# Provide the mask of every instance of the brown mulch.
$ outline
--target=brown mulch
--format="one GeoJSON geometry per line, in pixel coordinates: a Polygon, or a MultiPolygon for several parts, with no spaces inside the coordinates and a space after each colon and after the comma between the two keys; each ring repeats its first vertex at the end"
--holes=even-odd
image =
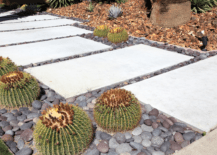
{"type": "Polygon", "coordinates": [[[59,8],[55,9],[48,8],[47,12],[63,16],[80,18],[85,20],[87,19],[91,21],[82,24],[93,27],[104,24],[108,25],[110,28],[118,26],[124,27],[128,32],[129,36],[141,37],[145,37],[150,40],[161,42],[166,42],[169,44],[177,45],[186,48],[201,50],[202,44],[201,36],[202,37],[201,31],[204,30],[205,34],[208,38],[208,42],[206,47],[207,51],[216,50],[217,48],[217,12],[217,7],[213,7],[212,10],[205,13],[200,13],[196,14],[191,11],[191,20],[187,23],[183,25],[179,26],[175,28],[164,28],[157,26],[152,25],[148,16],[147,15],[147,9],[144,4],[144,0],[128,0],[128,2],[120,4],[114,2],[110,4],[102,3],[104,4],[94,3],[93,1],[94,7],[95,5],[93,12],[90,12],[85,9],[89,6],[89,2],[83,2],[66,7],[59,8]],[[122,8],[123,14],[119,17],[113,20],[108,19],[108,10],[113,4],[117,5],[122,8]]]}

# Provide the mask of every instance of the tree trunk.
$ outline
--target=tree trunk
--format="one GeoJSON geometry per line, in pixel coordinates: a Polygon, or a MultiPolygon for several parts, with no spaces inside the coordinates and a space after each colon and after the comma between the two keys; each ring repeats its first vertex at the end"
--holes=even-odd
{"type": "Polygon", "coordinates": [[[190,21],[191,15],[191,4],[190,0],[153,0],[153,4],[151,14],[150,19],[153,25],[155,25],[167,28],[175,27],[186,23],[189,21],[190,21]]]}

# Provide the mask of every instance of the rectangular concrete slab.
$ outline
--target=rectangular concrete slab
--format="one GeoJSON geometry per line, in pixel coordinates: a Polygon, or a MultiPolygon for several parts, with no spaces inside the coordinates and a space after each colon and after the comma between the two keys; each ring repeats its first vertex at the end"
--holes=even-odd
{"type": "Polygon", "coordinates": [[[160,75],[140,82],[123,87],[125,89],[131,91],[142,103],[149,104],[165,113],[174,117],[202,131],[208,131],[213,128],[217,125],[217,79],[217,74],[216,70],[217,66],[217,56],[216,56],[195,63],[160,75]]]}
{"type": "Polygon", "coordinates": [[[6,11],[8,12],[0,13],[0,17],[6,17],[7,16],[8,17],[10,15],[14,15],[15,13],[15,11],[6,11]]]}
{"type": "Polygon", "coordinates": [[[113,47],[87,39],[79,37],[73,37],[69,38],[66,38],[54,40],[45,41],[37,43],[27,44],[23,44],[18,46],[14,46],[2,47],[1,50],[0,55],[4,57],[9,57],[16,65],[20,66],[24,66],[29,64],[34,63],[42,62],[48,60],[62,58],[69,56],[71,56],[88,53],[100,50],[110,49],[113,47]]]}
{"type": "Polygon", "coordinates": [[[97,89],[122,82],[129,79],[144,75],[151,72],[167,67],[171,66],[184,61],[191,59],[192,57],[179,54],[161,49],[156,48],[141,44],[134,46],[116,50],[84,57],[47,65],[31,68],[24,70],[30,73],[46,85],[53,89],[61,95],[67,98],[71,97],[85,93],[89,90],[93,90],[97,89]]]}
{"type": "Polygon", "coordinates": [[[0,37],[1,35],[0,41],[0,45],[4,45],[9,44],[26,42],[42,40],[46,39],[50,39],[60,37],[65,37],[73,35],[81,34],[86,33],[94,33],[91,31],[79,28],[72,26],[62,26],[60,27],[56,27],[39,29],[29,30],[16,31],[10,32],[0,32],[0,37]]]}
{"type": "Polygon", "coordinates": [[[40,21],[28,22],[20,23],[16,23],[10,24],[12,23],[4,24],[0,24],[0,31],[13,30],[27,29],[34,28],[38,28],[54,26],[59,26],[63,25],[72,24],[76,23],[78,21],[74,21],[69,19],[59,19],[57,20],[50,20],[40,21]]]}
{"type": "Polygon", "coordinates": [[[16,19],[4,21],[0,21],[0,24],[11,23],[19,22],[32,21],[48,20],[57,19],[62,19],[59,17],[48,15],[36,15],[32,16],[22,17],[23,18],[20,17],[16,19]]]}

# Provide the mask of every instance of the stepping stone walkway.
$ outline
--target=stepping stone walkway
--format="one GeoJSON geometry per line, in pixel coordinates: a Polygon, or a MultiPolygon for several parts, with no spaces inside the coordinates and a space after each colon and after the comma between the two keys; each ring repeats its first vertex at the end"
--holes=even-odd
{"type": "Polygon", "coordinates": [[[175,53],[161,49],[157,49],[153,47],[141,44],[125,48],[102,53],[80,58],[52,64],[31,68],[25,69],[25,71],[31,74],[43,83],[53,89],[61,95],[66,98],[72,97],[78,95],[85,93],[89,90],[93,90],[97,89],[118,83],[159,70],[165,68],[169,67],[184,61],[190,60],[192,57],[175,53]]]}
{"type": "Polygon", "coordinates": [[[42,21],[45,20],[50,20],[54,19],[52,20],[58,19],[62,19],[59,17],[57,17],[49,15],[33,15],[35,16],[20,17],[16,19],[12,20],[2,21],[0,21],[0,24],[12,23],[25,22],[39,21],[42,20],[42,21]]]}
{"type": "Polygon", "coordinates": [[[42,62],[48,60],[62,58],[77,55],[81,55],[83,54],[101,50],[112,49],[112,47],[87,39],[79,37],[69,37],[71,38],[66,38],[54,40],[45,41],[37,43],[27,44],[23,44],[18,46],[14,46],[2,47],[1,50],[1,56],[5,57],[9,57],[16,65],[21,66],[42,62]]]}
{"type": "Polygon", "coordinates": [[[55,26],[60,26],[72,24],[76,23],[77,22],[69,19],[59,19],[57,20],[52,20],[38,21],[30,22],[20,23],[16,23],[10,24],[12,23],[4,24],[0,24],[0,31],[17,30],[25,29],[36,28],[48,27],[55,26]]]}
{"type": "Polygon", "coordinates": [[[39,29],[29,30],[16,31],[8,32],[0,32],[0,37],[1,35],[0,42],[0,46],[2,45],[19,43],[26,42],[43,40],[48,39],[71,36],[86,33],[92,33],[92,31],[90,31],[83,29],[71,26],[64,26],[64,28],[62,27],[56,27],[39,29]]]}
{"type": "Polygon", "coordinates": [[[217,106],[216,98],[217,90],[217,74],[216,70],[217,66],[217,56],[215,56],[195,63],[163,74],[134,84],[123,87],[123,88],[132,92],[140,101],[144,103],[149,104],[167,114],[170,115],[199,129],[199,130],[208,132],[217,125],[217,114],[216,116],[217,106]]]}

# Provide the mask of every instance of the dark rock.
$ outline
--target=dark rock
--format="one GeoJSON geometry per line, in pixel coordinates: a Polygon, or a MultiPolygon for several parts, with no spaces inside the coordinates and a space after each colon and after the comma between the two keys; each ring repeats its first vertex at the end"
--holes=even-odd
{"type": "Polygon", "coordinates": [[[9,141],[14,141],[13,137],[11,136],[13,135],[5,134],[0,138],[4,141],[6,141],[4,142],[11,140],[9,141]]]}
{"type": "Polygon", "coordinates": [[[23,132],[23,130],[18,130],[20,131],[16,131],[15,134],[16,135],[21,135],[23,132]]]}
{"type": "Polygon", "coordinates": [[[109,141],[112,137],[112,136],[104,132],[103,131],[100,135],[101,139],[104,140],[108,140],[109,141]]]}
{"type": "Polygon", "coordinates": [[[32,107],[39,110],[40,110],[42,106],[42,102],[37,100],[35,100],[34,102],[33,100],[32,107]]]}
{"type": "Polygon", "coordinates": [[[25,143],[24,143],[23,139],[19,139],[17,145],[17,146],[19,149],[19,150],[23,148],[25,143]]]}
{"type": "Polygon", "coordinates": [[[156,118],[159,114],[159,111],[158,110],[154,108],[155,109],[152,109],[149,113],[150,116],[156,116],[156,118]]]}
{"type": "Polygon", "coordinates": [[[172,143],[170,140],[171,146],[170,148],[175,151],[176,150],[181,150],[182,149],[181,145],[173,141],[172,143]]]}
{"type": "Polygon", "coordinates": [[[100,141],[100,142],[97,146],[97,148],[100,152],[105,153],[107,153],[109,149],[109,145],[108,141],[104,140],[100,141]]]}
{"type": "Polygon", "coordinates": [[[167,141],[163,143],[160,148],[161,151],[165,152],[169,149],[171,145],[169,141],[167,141]]]}
{"type": "Polygon", "coordinates": [[[154,122],[153,121],[152,126],[155,130],[159,125],[157,124],[159,123],[154,122]]]}
{"type": "Polygon", "coordinates": [[[30,123],[25,123],[19,128],[22,130],[29,129],[33,126],[33,122],[28,122],[30,123]]]}
{"type": "Polygon", "coordinates": [[[19,130],[21,128],[18,126],[14,126],[12,130],[13,131],[15,132],[19,130]]]}
{"type": "Polygon", "coordinates": [[[41,108],[41,111],[45,110],[51,106],[47,103],[44,103],[41,108]]]}
{"type": "Polygon", "coordinates": [[[179,144],[182,144],[180,143],[184,142],[184,140],[182,134],[178,132],[176,132],[174,136],[175,141],[179,144]]]}
{"type": "Polygon", "coordinates": [[[31,155],[33,151],[32,149],[28,147],[25,147],[23,148],[17,152],[16,153],[15,155],[31,155]]]}
{"type": "Polygon", "coordinates": [[[149,132],[145,131],[143,131],[141,135],[142,139],[146,139],[151,140],[152,136],[153,135],[149,132]]]}
{"type": "Polygon", "coordinates": [[[13,147],[9,149],[14,153],[15,153],[19,150],[18,149],[17,147],[13,147]]]}
{"type": "Polygon", "coordinates": [[[4,133],[7,134],[14,136],[14,132],[12,130],[8,130],[4,133]]]}
{"type": "Polygon", "coordinates": [[[135,149],[141,151],[141,149],[144,147],[140,144],[135,142],[130,142],[130,146],[135,149]]]}
{"type": "Polygon", "coordinates": [[[158,136],[162,133],[160,129],[158,128],[157,128],[153,130],[152,133],[153,136],[158,136]]]}
{"type": "Polygon", "coordinates": [[[190,143],[190,141],[185,141],[181,143],[181,147],[183,148],[189,145],[190,143]]]}
{"type": "Polygon", "coordinates": [[[3,136],[4,132],[0,126],[0,136],[3,136]]]}
{"type": "Polygon", "coordinates": [[[7,119],[8,118],[4,116],[0,116],[0,121],[6,121],[7,119]]]}
{"type": "Polygon", "coordinates": [[[37,113],[31,113],[27,115],[27,119],[34,119],[35,117],[39,117],[39,114],[37,113]]]}
{"type": "Polygon", "coordinates": [[[3,128],[9,125],[9,122],[5,121],[1,121],[0,124],[1,127],[3,128]]]}
{"type": "Polygon", "coordinates": [[[22,116],[18,116],[17,119],[18,121],[22,122],[28,117],[25,115],[20,115],[22,116]]]}
{"type": "Polygon", "coordinates": [[[154,136],[156,137],[152,137],[151,142],[152,142],[152,146],[155,147],[159,148],[164,142],[164,139],[158,136],[154,136]]]}
{"type": "Polygon", "coordinates": [[[11,126],[18,126],[19,121],[17,120],[13,120],[9,122],[11,126]]]}
{"type": "Polygon", "coordinates": [[[174,123],[174,125],[179,126],[183,127],[181,128],[186,128],[188,126],[186,124],[178,122],[174,123]]]}
{"type": "Polygon", "coordinates": [[[172,130],[177,132],[184,133],[184,131],[183,127],[179,126],[178,126],[174,124],[171,128],[172,130]]]}
{"type": "Polygon", "coordinates": [[[163,121],[163,127],[167,128],[168,130],[170,127],[170,126],[168,122],[167,121],[163,121]]]}
{"type": "Polygon", "coordinates": [[[42,95],[40,99],[42,101],[46,99],[47,99],[47,95],[42,95]]]}
{"type": "Polygon", "coordinates": [[[11,130],[13,127],[10,125],[3,127],[2,129],[5,133],[7,130],[11,130]]]}
{"type": "Polygon", "coordinates": [[[7,112],[7,110],[5,108],[0,110],[0,114],[8,113],[7,112]]]}
{"type": "Polygon", "coordinates": [[[9,117],[14,116],[14,114],[12,113],[6,113],[1,115],[4,116],[8,118],[9,117]]]}
{"type": "Polygon", "coordinates": [[[152,123],[151,119],[146,119],[145,121],[144,119],[144,124],[148,125],[146,126],[151,126],[152,124],[152,123]]]}
{"type": "Polygon", "coordinates": [[[17,146],[17,144],[13,141],[7,141],[6,144],[8,147],[12,148],[17,146]]]}
{"type": "Polygon", "coordinates": [[[29,110],[23,110],[25,111],[21,111],[23,115],[27,115],[31,113],[31,111],[29,110]]]}
{"type": "Polygon", "coordinates": [[[33,131],[30,129],[25,129],[24,132],[20,135],[20,139],[21,137],[24,141],[28,141],[27,142],[32,140],[33,138],[33,131]]]}
{"type": "Polygon", "coordinates": [[[114,137],[119,144],[124,143],[126,139],[124,134],[118,132],[118,133],[115,134],[114,137]]]}
{"type": "Polygon", "coordinates": [[[60,100],[56,98],[52,104],[55,105],[55,104],[59,105],[60,104],[60,100]]]}
{"type": "Polygon", "coordinates": [[[165,153],[165,155],[173,155],[171,154],[175,153],[175,151],[170,149],[168,149],[165,153]]]}
{"type": "Polygon", "coordinates": [[[134,141],[134,138],[129,138],[128,140],[127,138],[125,142],[129,143],[134,141]]]}
{"type": "Polygon", "coordinates": [[[190,132],[183,134],[183,136],[184,140],[189,141],[195,137],[196,136],[194,132],[190,132]]]}

